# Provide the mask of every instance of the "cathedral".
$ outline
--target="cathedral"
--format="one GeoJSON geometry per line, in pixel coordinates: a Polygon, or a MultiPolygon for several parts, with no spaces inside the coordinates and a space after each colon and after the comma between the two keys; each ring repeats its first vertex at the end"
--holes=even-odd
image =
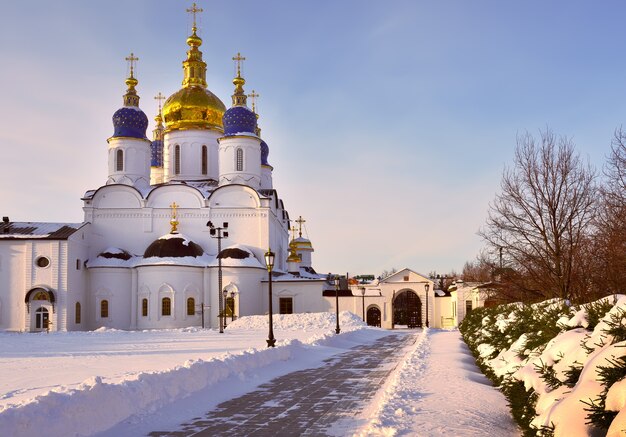
{"type": "Polygon", "coordinates": [[[134,68],[137,57],[132,53],[126,59],[130,65],[122,107],[113,113],[113,134],[108,140],[108,177],[102,186],[83,195],[84,222],[78,223],[13,222],[5,216],[0,224],[0,330],[24,332],[90,330],[102,328],[129,330],[201,327],[221,329],[236,317],[272,313],[288,313],[351,311],[369,324],[389,329],[396,327],[455,327],[469,310],[484,304],[478,287],[461,286],[449,294],[436,289],[434,280],[406,268],[383,278],[366,280],[318,274],[312,266],[313,245],[303,232],[305,219],[292,220],[272,181],[274,168],[269,162],[269,145],[262,139],[254,99],[257,93],[246,94],[241,69],[242,55],[233,57],[237,67],[230,109],[206,87],[206,66],[200,50],[202,39],[197,35],[196,14],[202,11],[195,4],[188,10],[194,17],[183,67],[182,88],[166,99],[158,93],[159,108],[151,138],[147,138],[148,118],[141,108],[134,68]]]}
{"type": "Polygon", "coordinates": [[[240,67],[243,58],[239,53],[230,109],[207,88],[206,73],[195,18],[200,9],[194,4],[190,10],[194,18],[183,68],[182,88],[167,98],[157,114],[151,140],[147,136],[148,118],[141,109],[133,63],[138,59],[132,54],[125,59],[131,64],[122,106],[113,115],[113,134],[108,140],[108,176],[104,185],[83,195],[84,223],[53,223],[11,222],[7,216],[0,225],[0,329],[16,331],[67,330],[88,330],[103,327],[122,329],[177,328],[193,326],[218,327],[221,319],[268,312],[268,273],[264,255],[270,250],[276,255],[272,274],[276,277],[274,312],[329,310],[321,295],[326,277],[317,274],[311,265],[312,243],[303,236],[300,217],[298,234],[290,237],[291,219],[273,183],[268,144],[262,139],[254,104],[249,109],[240,67]]]}

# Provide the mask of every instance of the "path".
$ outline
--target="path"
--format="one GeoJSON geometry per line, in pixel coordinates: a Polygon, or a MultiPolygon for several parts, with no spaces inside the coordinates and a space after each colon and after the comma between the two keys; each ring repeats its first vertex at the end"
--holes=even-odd
{"type": "Polygon", "coordinates": [[[417,334],[395,333],[384,337],[371,344],[359,346],[325,361],[325,365],[284,375],[262,385],[255,391],[220,404],[203,418],[197,418],[182,425],[179,431],[157,431],[150,433],[150,437],[231,436],[306,436],[349,435],[355,431],[353,420],[341,420],[353,418],[373,397],[407,350],[407,346],[415,342],[417,334]]]}
{"type": "Polygon", "coordinates": [[[451,331],[429,330],[423,340],[415,345],[412,352],[394,374],[378,401],[378,411],[372,415],[370,423],[359,431],[357,436],[419,436],[430,437],[447,436],[451,437],[468,436],[513,437],[521,435],[510,415],[506,399],[477,368],[474,359],[457,330],[451,331]]]}

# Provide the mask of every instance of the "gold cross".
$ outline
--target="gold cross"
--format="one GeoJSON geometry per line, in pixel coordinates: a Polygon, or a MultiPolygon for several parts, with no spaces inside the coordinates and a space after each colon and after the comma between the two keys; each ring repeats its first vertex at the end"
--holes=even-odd
{"type": "MultiPolygon", "coordinates": [[[[292,226],[290,230],[291,230],[292,236],[292,241],[295,240],[296,227],[294,226],[292,226]]],[[[292,221],[293,223],[293,220],[292,221]]]]}
{"type": "Polygon", "coordinates": [[[130,56],[126,57],[125,60],[129,62],[130,68],[130,77],[133,77],[134,67],[135,62],[139,60],[139,58],[134,56],[135,55],[131,52],[130,56]]]}
{"type": "Polygon", "coordinates": [[[196,14],[200,12],[203,12],[203,9],[197,7],[195,2],[194,2],[191,8],[186,9],[186,12],[194,14],[193,15],[193,29],[195,32],[196,28],[196,14]]]}
{"type": "Polygon", "coordinates": [[[236,56],[231,59],[236,62],[237,70],[237,76],[240,77],[242,60],[243,61],[247,59],[246,58],[241,56],[241,55],[238,51],[237,56],[236,56]]]}
{"type": "Polygon", "coordinates": [[[156,100],[158,100],[159,109],[159,113],[161,112],[162,106],[162,101],[167,99],[166,98],[166,97],[161,94],[163,93],[159,92],[154,98],[156,100]]]}
{"type": "Polygon", "coordinates": [[[252,111],[256,113],[256,100],[259,96],[259,94],[254,91],[256,90],[252,90],[252,91],[248,96],[252,101],[252,111]]]}
{"type": "Polygon", "coordinates": [[[302,216],[298,216],[300,217],[294,221],[299,224],[299,236],[302,237],[302,225],[307,221],[303,219],[302,216]]]}
{"type": "Polygon", "coordinates": [[[177,215],[176,210],[181,206],[175,203],[177,202],[173,202],[170,206],[170,207],[172,210],[172,218],[175,219],[176,219],[177,215]]]}

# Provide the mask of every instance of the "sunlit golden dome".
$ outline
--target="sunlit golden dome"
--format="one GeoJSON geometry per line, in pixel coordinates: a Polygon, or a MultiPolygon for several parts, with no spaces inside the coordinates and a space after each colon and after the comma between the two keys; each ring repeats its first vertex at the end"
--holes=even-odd
{"type": "Polygon", "coordinates": [[[224,104],[219,98],[206,88],[206,64],[202,59],[202,52],[197,48],[202,44],[202,40],[196,33],[197,29],[194,22],[192,29],[192,35],[188,37],[187,42],[190,48],[187,53],[187,59],[183,62],[184,78],[182,83],[183,87],[167,99],[162,110],[166,132],[175,130],[192,129],[208,129],[223,132],[222,118],[226,108],[224,104]]]}

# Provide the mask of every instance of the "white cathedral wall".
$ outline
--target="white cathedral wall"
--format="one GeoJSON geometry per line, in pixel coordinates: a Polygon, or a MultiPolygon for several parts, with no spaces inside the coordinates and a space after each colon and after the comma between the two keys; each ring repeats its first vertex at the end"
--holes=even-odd
{"type": "Polygon", "coordinates": [[[89,325],[88,297],[87,293],[88,287],[88,271],[85,266],[85,262],[88,258],[88,248],[90,232],[90,226],[88,223],[68,238],[67,273],[66,316],[65,325],[67,330],[87,330],[89,325]],[[77,312],[76,303],[80,303],[80,323],[77,323],[76,312],[77,312]]]}
{"type": "MultiPolygon", "coordinates": [[[[267,294],[263,293],[261,285],[262,278],[267,278],[267,270],[261,268],[239,267],[230,267],[226,266],[222,268],[223,274],[223,279],[222,284],[224,289],[235,292],[235,315],[238,317],[243,316],[263,314],[264,303],[264,297],[267,301],[267,294]]],[[[211,286],[211,301],[216,303],[212,306],[218,307],[219,303],[217,299],[218,284],[218,277],[217,268],[212,267],[213,280],[211,286]]],[[[215,307],[213,312],[216,321],[218,312],[215,307]]],[[[224,263],[228,263],[227,259],[224,263]]]]}
{"type": "MultiPolygon", "coordinates": [[[[328,299],[323,296],[323,289],[324,281],[310,280],[312,281],[285,281],[273,282],[273,311],[278,315],[280,298],[292,298],[293,313],[305,313],[334,311],[335,305],[334,297],[331,305],[328,299]]],[[[266,297],[268,292],[268,281],[263,283],[266,297]]],[[[269,298],[266,298],[265,311],[268,311],[269,298]]]]}
{"type": "Polygon", "coordinates": [[[212,179],[217,180],[219,175],[218,160],[218,145],[217,140],[221,135],[219,132],[211,130],[189,129],[191,130],[181,130],[166,132],[164,135],[164,181],[167,182],[171,180],[195,180],[212,179]],[[175,174],[175,145],[180,146],[180,173],[175,174]],[[202,174],[202,146],[207,146],[207,174],[202,174]]]}
{"type": "Polygon", "coordinates": [[[108,140],[108,163],[109,175],[107,184],[118,183],[129,185],[134,185],[140,188],[144,188],[148,186],[150,182],[150,162],[151,156],[150,141],[143,139],[123,137],[113,137],[108,140]],[[117,170],[117,150],[123,150],[123,163],[122,170],[117,170]]]}
{"type": "Polygon", "coordinates": [[[105,327],[119,329],[130,329],[131,325],[132,270],[131,268],[105,267],[89,268],[89,295],[87,309],[90,329],[97,329],[101,327],[105,327]],[[103,316],[101,312],[101,304],[105,299],[108,303],[108,315],[103,316]]]}
{"type": "Polygon", "coordinates": [[[200,312],[204,294],[204,268],[183,266],[161,265],[159,266],[137,266],[138,276],[138,289],[135,308],[138,329],[158,329],[178,328],[203,325],[200,312]],[[163,298],[171,299],[171,315],[163,315],[163,298]],[[187,315],[187,298],[194,298],[195,315],[187,315]],[[141,301],[148,298],[148,315],[143,317],[141,301]]]}
{"type": "Polygon", "coordinates": [[[242,184],[247,185],[255,189],[260,189],[261,185],[261,160],[260,139],[257,137],[239,135],[235,136],[223,137],[219,139],[219,185],[236,184],[242,184]],[[237,150],[241,150],[243,155],[242,166],[241,170],[237,170],[237,150]]]}
{"type": "Polygon", "coordinates": [[[27,245],[25,241],[4,240],[0,240],[0,330],[16,331],[20,331],[24,330],[25,322],[24,323],[25,306],[24,299],[26,292],[26,277],[30,275],[31,267],[29,263],[27,270],[27,258],[29,262],[31,257],[27,255],[27,245]]]}
{"type": "Polygon", "coordinates": [[[273,177],[272,172],[273,168],[271,166],[263,165],[261,167],[261,189],[273,189],[273,177]]]}

